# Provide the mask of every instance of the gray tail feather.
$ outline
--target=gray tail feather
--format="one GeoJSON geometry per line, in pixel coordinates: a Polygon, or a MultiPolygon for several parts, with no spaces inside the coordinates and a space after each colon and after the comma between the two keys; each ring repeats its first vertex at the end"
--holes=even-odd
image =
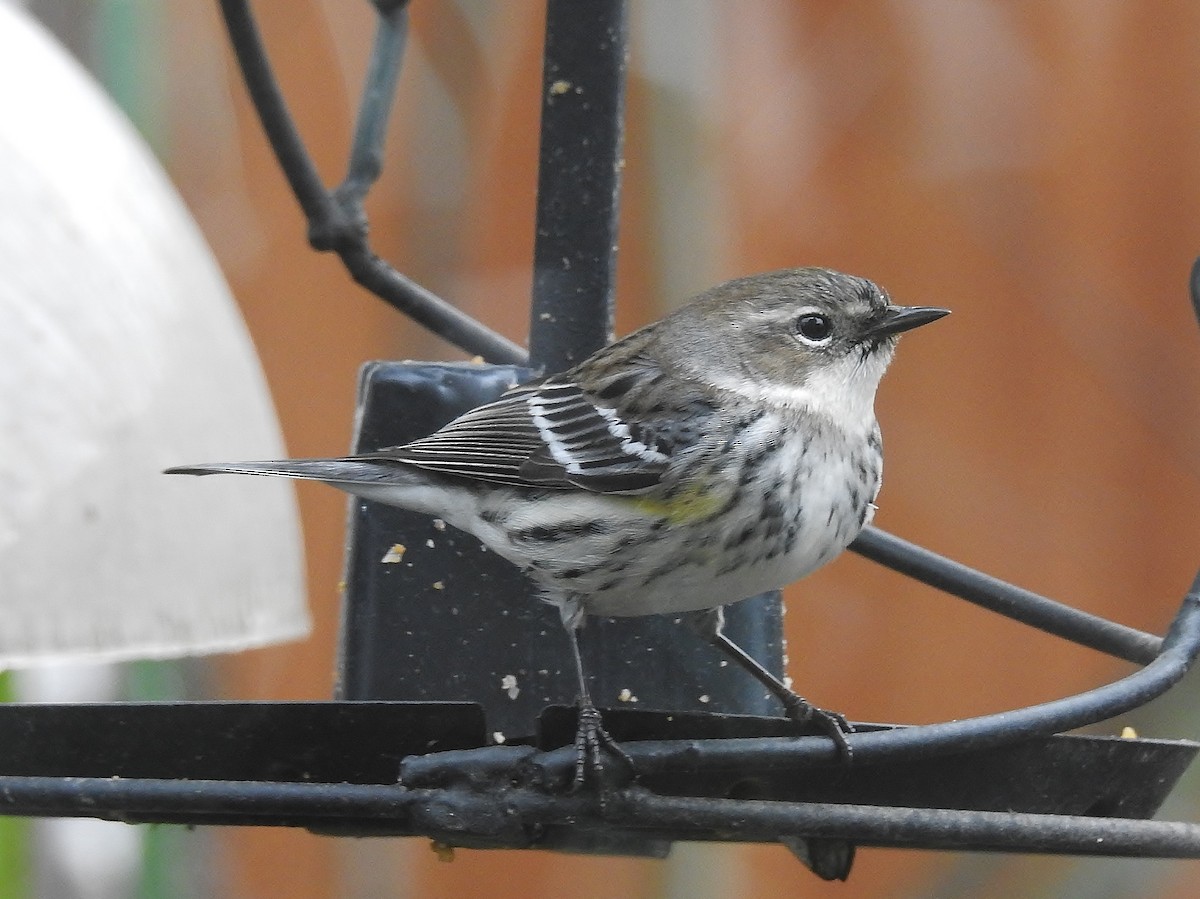
{"type": "Polygon", "coordinates": [[[207,475],[221,473],[279,476],[338,484],[345,483],[405,484],[414,482],[414,473],[403,463],[385,463],[348,458],[335,459],[308,459],[195,464],[173,467],[165,470],[165,474],[207,475]]]}

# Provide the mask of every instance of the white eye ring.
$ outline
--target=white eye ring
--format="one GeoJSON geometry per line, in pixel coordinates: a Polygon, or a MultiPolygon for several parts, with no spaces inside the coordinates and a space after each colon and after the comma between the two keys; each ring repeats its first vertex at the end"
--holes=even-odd
{"type": "Polygon", "coordinates": [[[796,318],[794,326],[796,336],[801,342],[814,347],[828,345],[833,339],[833,325],[829,316],[815,310],[806,310],[796,318]]]}

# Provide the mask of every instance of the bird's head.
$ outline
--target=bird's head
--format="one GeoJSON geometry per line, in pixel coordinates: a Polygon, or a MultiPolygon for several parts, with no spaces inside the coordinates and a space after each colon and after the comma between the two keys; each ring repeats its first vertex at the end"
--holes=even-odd
{"type": "Polygon", "coordinates": [[[819,268],[799,268],[765,273],[729,281],[703,294],[664,321],[675,363],[719,387],[729,388],[760,399],[796,403],[843,418],[865,419],[873,415],[874,392],[892,357],[899,334],[947,315],[948,309],[892,305],[885,291],[869,280],[819,268]]]}

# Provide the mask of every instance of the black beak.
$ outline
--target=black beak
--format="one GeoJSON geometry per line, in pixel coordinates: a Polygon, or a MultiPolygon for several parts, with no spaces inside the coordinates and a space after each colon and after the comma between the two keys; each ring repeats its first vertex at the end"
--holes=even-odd
{"type": "Polygon", "coordinates": [[[932,322],[949,314],[950,310],[936,307],[914,306],[889,306],[881,319],[869,327],[863,336],[869,338],[877,338],[901,333],[932,322]]]}

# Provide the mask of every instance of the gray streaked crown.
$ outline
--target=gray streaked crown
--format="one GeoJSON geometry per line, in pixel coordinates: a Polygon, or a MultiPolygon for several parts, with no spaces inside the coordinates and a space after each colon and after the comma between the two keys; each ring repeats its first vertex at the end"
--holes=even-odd
{"type": "MultiPolygon", "coordinates": [[[[873,337],[870,330],[884,320],[890,307],[886,292],[869,280],[820,268],[799,268],[764,273],[736,279],[710,289],[660,321],[625,338],[609,350],[615,354],[649,357],[680,374],[708,380],[802,384],[809,369],[858,353],[859,360],[877,354],[880,374],[890,359],[895,340],[892,335],[873,337]],[[830,327],[827,340],[805,340],[799,329],[806,314],[827,317],[830,327]]],[[[598,370],[596,358],[580,365],[581,373],[598,370]]]]}

